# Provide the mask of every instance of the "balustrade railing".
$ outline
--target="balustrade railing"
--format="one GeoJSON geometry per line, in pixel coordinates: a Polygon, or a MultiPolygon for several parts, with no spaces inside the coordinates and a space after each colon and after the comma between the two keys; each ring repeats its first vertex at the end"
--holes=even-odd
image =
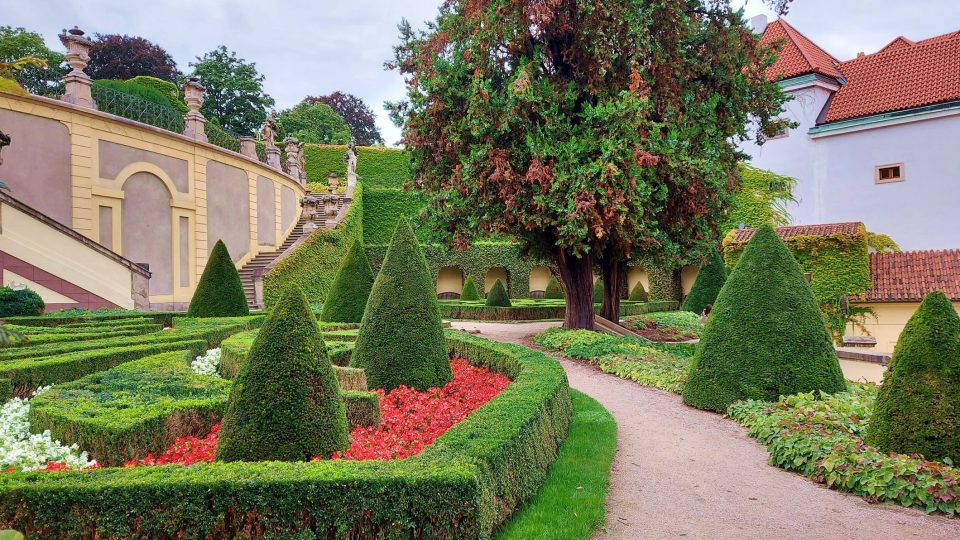
{"type": "Polygon", "coordinates": [[[174,108],[147,100],[135,95],[113,89],[106,86],[94,83],[91,88],[91,92],[98,109],[104,112],[178,133],[182,133],[185,126],[184,117],[182,113],[174,108]]]}

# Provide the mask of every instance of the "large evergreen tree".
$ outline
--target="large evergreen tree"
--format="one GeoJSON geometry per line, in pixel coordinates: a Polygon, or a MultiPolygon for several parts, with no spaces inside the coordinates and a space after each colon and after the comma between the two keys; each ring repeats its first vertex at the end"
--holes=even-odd
{"type": "Polygon", "coordinates": [[[257,131],[267,117],[267,111],[275,104],[274,99],[267,94],[263,88],[264,76],[257,71],[256,64],[237,57],[236,53],[221,45],[190,64],[194,69],[193,75],[199,77],[206,90],[201,112],[209,119],[216,122],[225,129],[240,135],[252,135],[257,131]]]}
{"type": "Polygon", "coordinates": [[[251,348],[246,361],[241,367],[232,387],[217,446],[216,457],[217,461],[306,461],[316,456],[329,457],[333,452],[345,450],[349,444],[348,426],[341,390],[327,353],[327,349],[303,292],[295,286],[287,290],[264,322],[251,348]]]}
{"type": "Polygon", "coordinates": [[[443,385],[451,379],[451,370],[432,276],[427,266],[425,256],[407,220],[401,217],[396,228],[367,304],[351,361],[351,366],[365,368],[368,385],[372,388],[382,388],[386,391],[404,385],[422,390],[443,385]]]}
{"type": "Polygon", "coordinates": [[[949,458],[956,463],[960,462],[960,319],[950,300],[940,291],[927,295],[900,335],[877,398],[865,440],[883,451],[907,454],[920,453],[930,460],[949,458]]]}
{"type": "Polygon", "coordinates": [[[223,241],[218,240],[211,253],[190,303],[187,314],[191,317],[215,317],[244,316],[249,314],[249,309],[239,274],[223,241]]]}
{"type": "Polygon", "coordinates": [[[360,241],[356,240],[346,256],[342,261],[323,307],[320,320],[330,322],[357,323],[361,322],[374,280],[374,275],[369,263],[365,250],[360,241]]]}
{"type": "Polygon", "coordinates": [[[391,106],[394,119],[404,124],[403,141],[412,156],[413,175],[432,201],[427,209],[443,239],[458,249],[491,232],[515,237],[525,247],[553,259],[567,296],[566,328],[593,328],[592,271],[598,259],[606,290],[601,315],[616,320],[627,258],[653,258],[673,264],[691,254],[704,252],[719,242],[718,225],[737,185],[737,139],[748,138],[775,120],[786,97],[763,73],[773,59],[773,52],[761,50],[739,11],[723,0],[608,0],[562,0],[538,2],[452,0],[443,3],[436,21],[419,34],[405,21],[392,66],[405,75],[408,100],[391,106]]]}
{"type": "Polygon", "coordinates": [[[813,291],[804,279],[802,269],[771,226],[763,226],[756,231],[719,294],[693,359],[683,394],[684,402],[699,408],[723,412],[735,401],[749,399],[775,401],[779,396],[821,390],[830,393],[845,390],[845,382],[831,339],[823,322],[813,291]]]}

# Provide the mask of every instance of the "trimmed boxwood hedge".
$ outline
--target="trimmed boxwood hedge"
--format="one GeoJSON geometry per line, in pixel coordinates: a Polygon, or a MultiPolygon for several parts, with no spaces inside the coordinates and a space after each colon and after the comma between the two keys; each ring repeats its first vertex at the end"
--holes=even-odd
{"type": "Polygon", "coordinates": [[[362,320],[368,298],[372,289],[374,279],[374,275],[367,258],[366,253],[359,240],[355,240],[353,245],[342,262],[327,298],[324,304],[320,319],[327,322],[358,323],[362,320]]]}
{"type": "Polygon", "coordinates": [[[629,294],[628,299],[631,301],[641,302],[645,302],[649,301],[649,296],[647,292],[644,288],[642,282],[638,281],[629,294]]]}
{"type": "Polygon", "coordinates": [[[500,279],[496,279],[485,301],[485,305],[488,307],[511,307],[510,299],[504,286],[500,279]]]}
{"type": "Polygon", "coordinates": [[[304,144],[305,171],[308,182],[317,182],[326,184],[326,178],[332,172],[342,178],[346,177],[346,158],[347,147],[343,145],[332,145],[304,144]]]}
{"type": "Polygon", "coordinates": [[[900,336],[878,394],[865,438],[866,442],[884,451],[902,454],[921,454],[928,460],[950,459],[955,463],[960,462],[960,319],[950,300],[941,291],[928,294],[906,325],[900,336]]]}
{"type": "Polygon", "coordinates": [[[4,319],[8,324],[22,326],[45,327],[88,326],[126,324],[141,324],[145,322],[151,322],[168,326],[172,323],[175,316],[184,316],[185,312],[141,312],[135,311],[116,313],[111,312],[106,314],[99,314],[95,311],[83,314],[75,314],[70,311],[48,313],[43,316],[23,317],[9,317],[4,319]]]}
{"type": "Polygon", "coordinates": [[[223,420],[216,453],[216,461],[304,461],[316,456],[328,457],[335,452],[346,450],[350,443],[345,410],[338,383],[327,355],[326,347],[306,299],[299,287],[290,287],[264,322],[232,386],[223,420]]]}
{"type": "Polygon", "coordinates": [[[714,303],[719,292],[726,280],[727,274],[726,267],[722,257],[718,251],[712,250],[707,264],[701,267],[689,294],[684,300],[683,305],[684,310],[696,313],[702,313],[706,306],[714,303]]]}
{"type": "MultiPolygon", "coordinates": [[[[410,161],[409,154],[401,149],[359,146],[357,150],[357,165],[356,172],[361,182],[370,187],[401,188],[410,178],[410,161]]],[[[326,182],[326,178],[332,171],[340,177],[346,177],[346,157],[347,145],[328,145],[306,144],[304,149],[306,175],[309,182],[326,182]]]]}
{"type": "Polygon", "coordinates": [[[29,316],[36,316],[43,313],[45,305],[41,297],[35,291],[28,289],[23,289],[15,290],[6,286],[0,287],[0,317],[29,316]]]}
{"type": "Polygon", "coordinates": [[[103,465],[119,465],[128,460],[143,458],[148,452],[161,453],[178,437],[207,433],[225,412],[225,396],[231,384],[223,379],[195,374],[189,364],[193,357],[192,351],[175,351],[141,359],[64,384],[59,384],[30,400],[30,425],[34,431],[49,430],[54,438],[69,444],[76,444],[103,465]]]}
{"type": "Polygon", "coordinates": [[[229,317],[244,316],[250,314],[242,283],[236,268],[223,241],[218,239],[209,258],[190,302],[187,317],[229,317]]]}
{"type": "MultiPolygon", "coordinates": [[[[442,318],[449,319],[503,321],[520,321],[564,319],[565,307],[562,302],[545,302],[533,301],[521,304],[519,300],[513,303],[512,307],[486,307],[483,302],[465,302],[457,300],[439,301],[439,308],[442,318]]],[[[667,302],[647,302],[643,303],[621,302],[621,317],[661,311],[671,311],[677,309],[677,302],[665,301],[667,302]]],[[[594,304],[595,312],[600,310],[599,304],[594,304]]]]}
{"type": "Polygon", "coordinates": [[[546,287],[544,294],[544,299],[564,299],[565,297],[563,289],[559,282],[556,278],[551,276],[546,287]]]}
{"type": "Polygon", "coordinates": [[[461,301],[479,301],[481,298],[478,290],[471,276],[468,276],[464,282],[461,293],[460,298],[461,301]]]}
{"type": "Polygon", "coordinates": [[[780,396],[820,390],[829,393],[843,391],[846,385],[831,339],[823,323],[813,291],[805,281],[800,267],[771,226],[764,226],[758,229],[719,294],[690,367],[689,376],[683,392],[684,402],[695,407],[724,413],[733,402],[750,399],[776,401],[780,396]]]}
{"type": "Polygon", "coordinates": [[[146,467],[56,473],[13,473],[0,476],[0,525],[47,538],[71,538],[87,536],[171,539],[183,537],[289,536],[465,539],[490,538],[497,526],[537,493],[568,429],[571,416],[569,389],[564,371],[556,361],[539,352],[515,345],[496,343],[457,332],[447,332],[447,341],[452,353],[509,376],[513,381],[504,391],[442,435],[419,455],[400,461],[329,461],[298,463],[216,463],[191,466],[146,467]]]}
{"type": "MultiPolygon", "coordinates": [[[[369,245],[389,243],[396,223],[401,217],[415,218],[426,205],[426,200],[420,193],[413,191],[406,191],[398,188],[374,189],[364,184],[364,212],[363,221],[364,243],[369,245]]],[[[418,239],[422,242],[428,240],[428,232],[425,228],[415,229],[418,239]]]]}

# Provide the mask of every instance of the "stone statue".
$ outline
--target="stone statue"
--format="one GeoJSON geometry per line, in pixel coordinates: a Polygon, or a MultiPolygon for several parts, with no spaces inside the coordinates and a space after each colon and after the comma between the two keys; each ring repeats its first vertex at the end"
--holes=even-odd
{"type": "Polygon", "coordinates": [[[356,174],[357,156],[355,140],[352,137],[348,146],[347,153],[345,157],[347,164],[347,180],[348,188],[352,188],[356,182],[356,174]]]}
{"type": "Polygon", "coordinates": [[[305,164],[304,142],[298,142],[297,159],[298,169],[300,172],[300,179],[305,181],[306,177],[305,164]]]}
{"type": "Polygon", "coordinates": [[[267,147],[275,147],[275,140],[277,133],[277,129],[276,120],[272,112],[265,120],[260,129],[260,134],[267,147]]]}

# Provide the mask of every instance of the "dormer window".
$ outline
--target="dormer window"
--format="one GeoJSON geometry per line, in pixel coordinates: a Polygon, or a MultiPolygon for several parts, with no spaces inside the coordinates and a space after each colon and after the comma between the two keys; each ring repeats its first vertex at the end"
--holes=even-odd
{"type": "Polygon", "coordinates": [[[875,180],[876,184],[899,182],[904,180],[903,163],[896,163],[894,164],[888,164],[875,167],[875,180]]]}

